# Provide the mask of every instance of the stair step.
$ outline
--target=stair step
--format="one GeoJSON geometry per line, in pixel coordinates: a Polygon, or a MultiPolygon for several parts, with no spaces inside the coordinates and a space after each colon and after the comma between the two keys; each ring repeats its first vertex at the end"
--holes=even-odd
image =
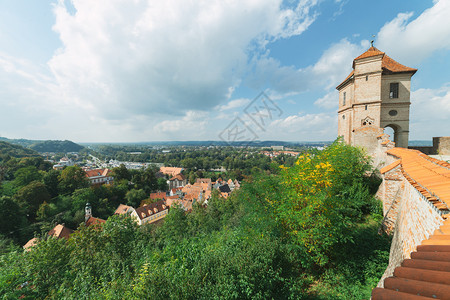
{"type": "Polygon", "coordinates": [[[384,288],[392,290],[410,294],[428,297],[442,299],[450,299],[450,286],[443,284],[434,283],[402,278],[390,277],[385,279],[384,284],[384,288]]]}
{"type": "Polygon", "coordinates": [[[436,299],[434,298],[433,298],[421,296],[395,291],[387,289],[379,288],[375,288],[372,292],[372,300],[417,300],[436,299]]]}
{"type": "Polygon", "coordinates": [[[433,234],[434,235],[450,235],[450,226],[448,229],[444,229],[440,228],[435,230],[433,234]]]}
{"type": "Polygon", "coordinates": [[[449,262],[450,260],[450,252],[415,252],[411,253],[411,258],[414,259],[430,260],[435,261],[440,261],[449,262]]]}
{"type": "Polygon", "coordinates": [[[450,252],[450,246],[446,245],[418,245],[417,247],[417,251],[420,252],[450,252]]]}
{"type": "Polygon", "coordinates": [[[434,235],[430,236],[428,240],[450,240],[450,235],[443,234],[441,235],[434,235]]]}
{"type": "Polygon", "coordinates": [[[422,241],[422,245],[450,245],[450,240],[445,239],[441,240],[437,239],[430,239],[422,241]]]}
{"type": "Polygon", "coordinates": [[[434,270],[439,271],[450,272],[450,262],[436,261],[429,260],[415,259],[405,259],[400,266],[405,267],[420,269],[434,270]]]}
{"type": "Polygon", "coordinates": [[[412,268],[408,267],[397,267],[394,271],[394,276],[396,277],[428,282],[435,283],[450,285],[450,273],[442,271],[429,270],[412,268]]]}

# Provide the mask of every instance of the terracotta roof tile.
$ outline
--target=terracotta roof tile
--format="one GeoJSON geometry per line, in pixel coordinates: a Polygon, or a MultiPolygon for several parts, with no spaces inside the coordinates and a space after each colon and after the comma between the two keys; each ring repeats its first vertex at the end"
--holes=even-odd
{"type": "Polygon", "coordinates": [[[65,225],[58,224],[51,230],[48,233],[49,236],[53,236],[59,238],[63,238],[68,239],[71,233],[72,235],[73,231],[73,230],[69,228],[64,226],[65,225]]]}
{"type": "Polygon", "coordinates": [[[97,225],[105,223],[106,221],[102,219],[93,217],[91,216],[85,223],[86,226],[88,227],[93,225],[97,225]]]}
{"type": "Polygon", "coordinates": [[[383,52],[372,46],[368,50],[357,57],[353,61],[353,66],[352,64],[353,69],[349,75],[335,88],[340,89],[345,83],[352,79],[354,75],[355,61],[358,60],[370,57],[378,56],[382,56],[382,70],[384,74],[401,73],[408,73],[410,72],[414,74],[418,69],[411,68],[403,65],[399,63],[387,55],[383,52]]]}
{"type": "Polygon", "coordinates": [[[418,70],[413,68],[407,67],[399,63],[391,58],[387,55],[384,55],[382,59],[382,68],[385,70],[389,71],[391,73],[411,72],[415,73],[418,70]]]}
{"type": "Polygon", "coordinates": [[[390,164],[391,165],[386,166],[381,169],[380,168],[380,173],[383,174],[393,169],[399,165],[400,165],[401,161],[400,159],[396,161],[395,162],[390,164]]]}
{"type": "Polygon", "coordinates": [[[370,57],[381,55],[384,55],[385,53],[372,46],[368,50],[357,57],[353,60],[357,60],[370,57]]]}
{"type": "Polygon", "coordinates": [[[443,208],[441,204],[441,209],[448,209],[450,206],[450,164],[441,164],[439,160],[433,159],[417,150],[408,149],[396,147],[387,151],[387,153],[401,159],[402,169],[406,178],[414,185],[415,184],[417,190],[422,193],[426,197],[434,197],[444,204],[443,208]]]}

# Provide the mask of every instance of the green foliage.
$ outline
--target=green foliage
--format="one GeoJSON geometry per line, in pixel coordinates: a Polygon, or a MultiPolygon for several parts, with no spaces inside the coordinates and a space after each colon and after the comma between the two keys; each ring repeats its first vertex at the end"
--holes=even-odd
{"type": "Polygon", "coordinates": [[[139,207],[142,200],[143,200],[149,197],[143,189],[135,190],[137,189],[132,189],[126,193],[125,198],[127,202],[126,205],[129,205],[133,207],[139,207]]]}
{"type": "Polygon", "coordinates": [[[77,189],[89,187],[89,183],[87,179],[86,174],[80,167],[76,166],[69,166],[64,169],[59,176],[59,190],[61,194],[69,194],[73,193],[77,189]]]}
{"type": "Polygon", "coordinates": [[[51,197],[47,190],[45,185],[38,181],[34,181],[29,184],[23,187],[18,191],[14,197],[14,200],[18,203],[20,207],[24,209],[29,219],[33,220],[36,216],[37,211],[41,204],[45,202],[50,202],[51,197]]]}
{"type": "Polygon", "coordinates": [[[84,148],[84,147],[75,143],[71,141],[66,140],[62,141],[54,140],[48,140],[46,141],[41,141],[31,144],[29,147],[34,150],[40,152],[52,152],[56,153],[60,152],[64,153],[71,152],[78,152],[84,148]]]}
{"type": "Polygon", "coordinates": [[[19,188],[27,185],[33,181],[39,181],[42,179],[42,175],[40,174],[35,166],[29,166],[18,169],[15,173],[14,176],[15,178],[13,182],[14,185],[19,188]]]}
{"type": "MultiPolygon", "coordinates": [[[[7,299],[16,299],[22,296],[28,299],[244,299],[356,299],[367,298],[386,267],[389,254],[389,238],[377,234],[380,206],[373,197],[378,179],[366,176],[370,170],[367,160],[359,150],[337,142],[324,150],[305,154],[298,159],[283,157],[273,161],[255,156],[259,164],[246,164],[240,156],[222,157],[220,161],[237,168],[246,168],[247,181],[226,200],[215,191],[205,207],[197,203],[189,213],[176,206],[172,207],[162,223],[137,226],[133,218],[111,215],[119,203],[135,204],[148,193],[160,188],[153,169],[126,172],[120,167],[115,170],[121,179],[115,181],[115,186],[89,187],[78,168],[66,168],[62,173],[43,171],[42,182],[32,181],[12,197],[0,197],[0,206],[3,210],[0,240],[0,294],[7,299]],[[39,223],[42,241],[28,253],[14,246],[7,233],[27,228],[28,234],[34,232],[35,226],[14,227],[17,223],[9,217],[31,205],[39,223]],[[78,228],[68,241],[48,238],[46,233],[56,223],[63,223],[72,228],[78,228]],[[84,207],[87,201],[92,204],[94,217],[108,218],[106,223],[96,226],[77,226],[84,221],[84,207]],[[47,191],[46,201],[28,202],[24,188],[34,191],[38,187],[47,191]],[[130,177],[135,186],[128,192],[130,177]]],[[[39,170],[35,161],[8,160],[6,186],[15,180],[15,172],[32,165],[39,170]]],[[[177,158],[194,159],[192,177],[205,176],[205,171],[193,170],[208,167],[208,162],[193,155],[179,153],[177,158]]],[[[239,178],[245,174],[236,169],[228,174],[239,178]]],[[[209,166],[219,163],[212,161],[209,166]]]]}

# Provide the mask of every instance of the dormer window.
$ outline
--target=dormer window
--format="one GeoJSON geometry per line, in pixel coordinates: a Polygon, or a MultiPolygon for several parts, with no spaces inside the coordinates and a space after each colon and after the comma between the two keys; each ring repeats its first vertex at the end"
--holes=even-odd
{"type": "Polygon", "coordinates": [[[389,98],[393,99],[394,98],[398,98],[399,90],[399,83],[390,83],[390,91],[389,98]]]}
{"type": "Polygon", "coordinates": [[[343,106],[345,106],[346,100],[346,92],[344,92],[343,95],[343,106]]]}

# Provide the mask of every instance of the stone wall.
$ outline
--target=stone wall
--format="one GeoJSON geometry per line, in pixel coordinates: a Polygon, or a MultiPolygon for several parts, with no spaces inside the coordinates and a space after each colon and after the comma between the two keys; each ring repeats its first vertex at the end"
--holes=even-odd
{"type": "Polygon", "coordinates": [[[443,224],[443,219],[440,213],[433,204],[426,199],[402,174],[401,161],[396,159],[394,156],[386,154],[385,149],[382,144],[385,136],[379,137],[379,148],[377,152],[380,156],[375,158],[379,161],[385,160],[384,166],[380,171],[383,180],[376,195],[383,203],[383,212],[384,218],[381,228],[388,234],[393,234],[390,252],[389,264],[377,287],[383,287],[385,278],[393,275],[394,269],[399,266],[404,259],[410,258],[411,252],[415,251],[417,246],[443,224]]]}
{"type": "MultiPolygon", "coordinates": [[[[395,268],[400,265],[403,260],[410,258],[410,255],[422,241],[428,238],[443,223],[443,219],[438,211],[405,179],[403,189],[399,191],[402,193],[397,204],[394,225],[394,233],[391,245],[390,253],[389,264],[377,287],[383,287],[384,279],[392,275],[395,268]]],[[[389,219],[385,221],[393,221],[389,219]]]]}
{"type": "Polygon", "coordinates": [[[450,137],[433,137],[433,149],[434,153],[432,154],[446,155],[450,155],[450,137]]]}

